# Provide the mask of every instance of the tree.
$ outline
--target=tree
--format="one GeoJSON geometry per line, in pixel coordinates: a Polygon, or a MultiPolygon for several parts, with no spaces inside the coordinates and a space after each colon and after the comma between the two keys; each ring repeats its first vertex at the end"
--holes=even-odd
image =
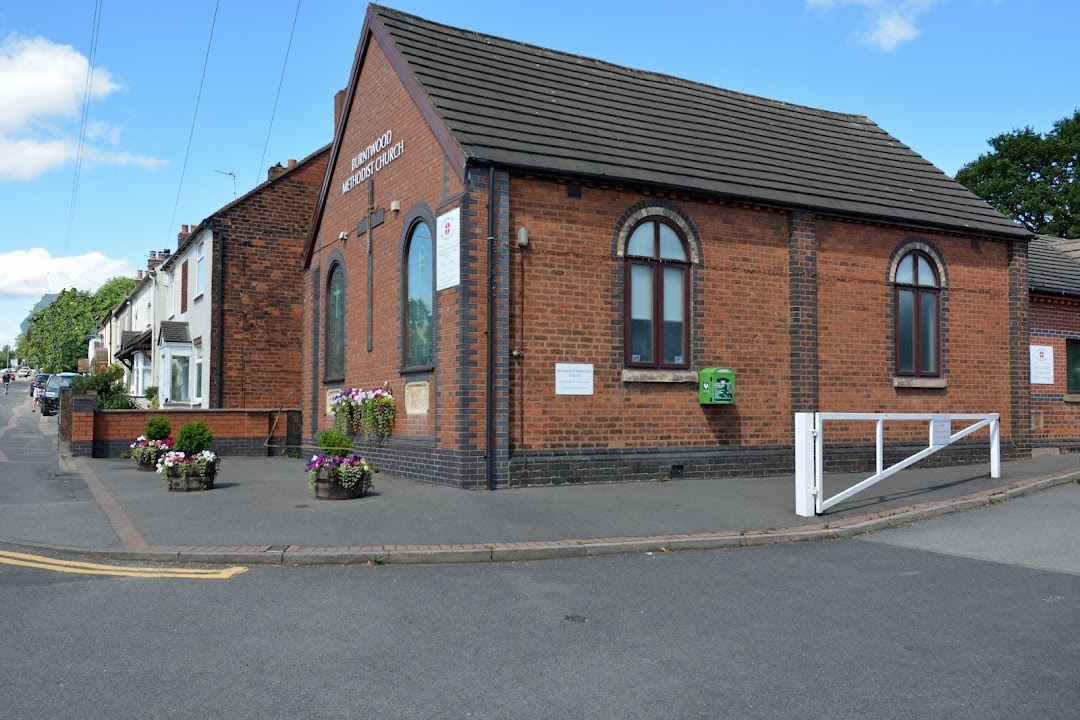
{"type": "Polygon", "coordinates": [[[1021,223],[1035,233],[1070,238],[1080,238],[1080,183],[1076,177],[1080,160],[1080,109],[1071,116],[1057,121],[1049,133],[1041,135],[1028,127],[994,137],[988,141],[993,151],[964,166],[956,175],[956,179],[1004,214],[1021,223]]]}
{"type": "Polygon", "coordinates": [[[4,365],[5,369],[11,367],[11,361],[12,357],[15,353],[14,348],[12,348],[10,344],[5,344],[0,350],[0,354],[4,359],[4,365]]]}

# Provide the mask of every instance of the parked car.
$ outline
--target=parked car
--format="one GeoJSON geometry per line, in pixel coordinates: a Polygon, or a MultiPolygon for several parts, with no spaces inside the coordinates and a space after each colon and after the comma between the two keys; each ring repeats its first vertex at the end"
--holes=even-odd
{"type": "Polygon", "coordinates": [[[45,385],[41,408],[42,415],[49,416],[58,413],[60,408],[60,391],[64,388],[71,388],[77,378],[81,377],[81,373],[73,373],[68,372],[50,375],[45,385]]]}
{"type": "Polygon", "coordinates": [[[32,369],[23,367],[19,369],[17,373],[17,378],[22,378],[29,377],[32,373],[32,369]]]}
{"type": "Polygon", "coordinates": [[[31,382],[30,391],[30,395],[33,396],[35,388],[40,388],[44,389],[46,383],[50,376],[50,374],[44,373],[39,373],[34,376],[31,382]]]}

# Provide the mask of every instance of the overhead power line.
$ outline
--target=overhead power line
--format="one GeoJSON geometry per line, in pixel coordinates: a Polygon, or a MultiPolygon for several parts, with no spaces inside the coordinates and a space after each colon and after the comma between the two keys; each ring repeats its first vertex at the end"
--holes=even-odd
{"type": "Polygon", "coordinates": [[[192,143],[194,131],[203,89],[205,82],[206,74],[220,0],[216,0],[215,7],[204,62],[199,88],[197,96],[183,165],[175,202],[166,237],[171,241],[177,210],[184,180],[192,143]]]}
{"type": "Polygon", "coordinates": [[[82,160],[85,142],[89,103],[92,89],[93,76],[96,59],[96,50],[98,42],[102,3],[102,0],[97,0],[95,4],[91,41],[81,114],[79,135],[68,221],[66,230],[63,255],[67,255],[72,231],[81,172],[82,160]]]}
{"type": "Polygon", "coordinates": [[[256,187],[261,182],[266,153],[277,108],[283,83],[285,73],[288,62],[300,8],[301,0],[297,0],[296,8],[288,42],[278,87],[274,102],[273,108],[264,146],[257,171],[255,183],[256,187]]]}

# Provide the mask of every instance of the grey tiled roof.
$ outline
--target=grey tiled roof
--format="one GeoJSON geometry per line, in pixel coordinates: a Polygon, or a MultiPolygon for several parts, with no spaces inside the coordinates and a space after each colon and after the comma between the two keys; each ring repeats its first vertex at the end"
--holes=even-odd
{"type": "Polygon", "coordinates": [[[160,322],[159,336],[160,342],[173,343],[189,343],[191,340],[187,322],[167,321],[160,322]]]}
{"type": "Polygon", "coordinates": [[[1018,237],[1031,235],[863,116],[825,111],[784,103],[441,25],[384,7],[372,9],[469,161],[611,181],[638,182],[747,200],[896,222],[1018,237]]]}
{"type": "Polygon", "coordinates": [[[121,339],[120,346],[122,349],[134,345],[139,338],[148,334],[142,331],[126,330],[121,332],[121,339]]]}
{"type": "Polygon", "coordinates": [[[1080,240],[1069,240],[1041,235],[1035,237],[1029,244],[1029,284],[1032,290],[1080,297],[1080,240]]]}

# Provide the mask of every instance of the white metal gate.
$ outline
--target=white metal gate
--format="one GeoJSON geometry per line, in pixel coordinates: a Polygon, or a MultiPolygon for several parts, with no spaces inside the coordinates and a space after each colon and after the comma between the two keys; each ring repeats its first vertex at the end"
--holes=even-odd
{"type": "Polygon", "coordinates": [[[796,512],[799,516],[811,517],[868,488],[880,480],[900,471],[957,441],[985,427],[990,427],[990,477],[1000,478],[999,414],[864,413],[795,413],[795,430],[796,512]],[[824,498],[823,428],[825,421],[872,421],[876,423],[876,473],[831,498],[824,498]],[[888,420],[929,421],[929,446],[887,468],[883,468],[883,424],[888,420]],[[954,435],[950,428],[953,420],[974,422],[954,435]]]}

